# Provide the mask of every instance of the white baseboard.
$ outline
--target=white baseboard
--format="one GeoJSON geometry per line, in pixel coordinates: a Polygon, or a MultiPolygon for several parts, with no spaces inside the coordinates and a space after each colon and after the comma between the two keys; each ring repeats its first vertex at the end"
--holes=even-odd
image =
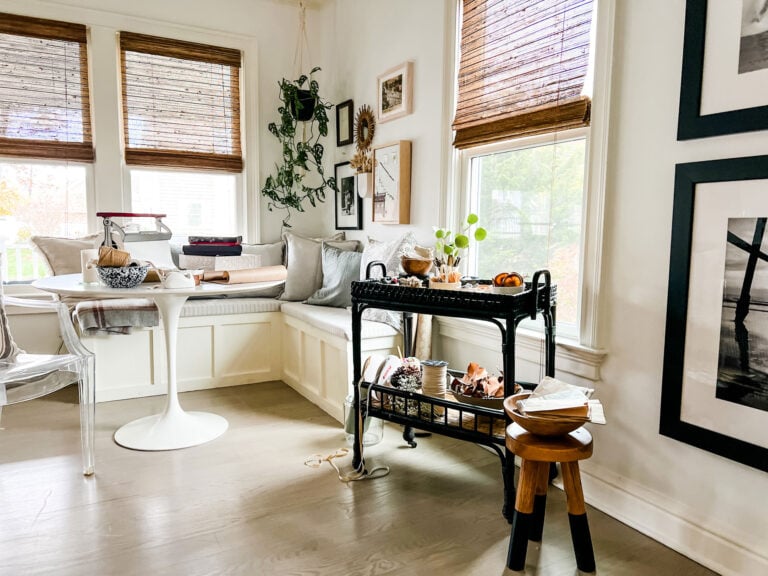
{"type": "Polygon", "coordinates": [[[751,551],[760,548],[759,541],[766,536],[734,532],[729,539],[708,530],[704,523],[696,523],[694,514],[686,511],[687,518],[675,511],[675,503],[670,502],[661,495],[653,493],[629,480],[603,468],[584,463],[581,467],[581,479],[587,503],[614,518],[724,576],[763,576],[768,574],[768,558],[751,551]]]}

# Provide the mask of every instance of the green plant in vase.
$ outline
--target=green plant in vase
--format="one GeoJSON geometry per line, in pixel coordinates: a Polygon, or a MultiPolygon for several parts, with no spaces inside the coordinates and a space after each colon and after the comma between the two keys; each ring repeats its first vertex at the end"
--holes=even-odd
{"type": "Polygon", "coordinates": [[[478,225],[479,218],[475,213],[470,213],[461,225],[460,229],[456,232],[446,228],[434,228],[435,241],[435,259],[437,267],[436,272],[440,282],[458,282],[461,277],[458,267],[461,260],[462,251],[467,251],[473,238],[477,242],[483,241],[487,236],[486,229],[478,225]]]}
{"type": "Polygon", "coordinates": [[[268,131],[280,141],[282,152],[282,164],[276,164],[276,172],[268,176],[260,193],[269,199],[268,210],[285,210],[287,214],[282,223],[286,227],[290,227],[291,211],[305,212],[305,201],[315,207],[317,203],[325,201],[326,189],[336,190],[335,176],[325,177],[323,165],[324,146],[319,141],[328,134],[328,110],[333,106],[319,96],[319,83],[310,76],[321,68],[316,67],[312,69],[309,76],[303,75],[292,81],[283,78],[279,83],[279,96],[281,103],[278,108],[280,123],[272,122],[268,124],[268,131]]]}

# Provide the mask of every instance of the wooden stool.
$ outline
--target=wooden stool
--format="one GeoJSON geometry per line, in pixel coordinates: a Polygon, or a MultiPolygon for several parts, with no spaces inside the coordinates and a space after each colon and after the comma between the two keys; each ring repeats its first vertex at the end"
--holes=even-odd
{"type": "Polygon", "coordinates": [[[516,496],[508,554],[507,565],[511,570],[522,571],[525,565],[528,540],[541,541],[550,464],[557,462],[561,463],[571,533],[578,569],[583,572],[595,572],[595,562],[580,477],[578,461],[589,458],[594,450],[591,434],[583,427],[563,436],[546,437],[533,435],[514,423],[506,429],[506,447],[522,459],[516,496]]]}

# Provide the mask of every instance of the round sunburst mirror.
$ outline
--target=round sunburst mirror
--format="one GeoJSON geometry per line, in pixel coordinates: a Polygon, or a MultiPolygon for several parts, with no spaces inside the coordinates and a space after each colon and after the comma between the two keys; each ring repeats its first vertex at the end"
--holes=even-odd
{"type": "Polygon", "coordinates": [[[362,105],[355,116],[355,140],[357,148],[364,151],[370,148],[375,130],[375,119],[372,109],[367,105],[362,105]]]}

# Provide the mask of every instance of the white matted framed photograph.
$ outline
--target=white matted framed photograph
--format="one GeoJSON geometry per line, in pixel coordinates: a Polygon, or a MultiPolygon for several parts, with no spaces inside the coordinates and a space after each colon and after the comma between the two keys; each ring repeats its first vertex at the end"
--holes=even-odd
{"type": "Polygon", "coordinates": [[[765,89],[768,78],[768,0],[686,0],[685,31],[678,125],[678,140],[682,140],[768,129],[768,93],[765,89]],[[723,90],[721,86],[728,86],[729,90],[723,90]]]}
{"type": "Polygon", "coordinates": [[[362,215],[363,203],[363,199],[357,194],[356,185],[357,180],[355,170],[351,167],[349,162],[335,164],[334,169],[336,182],[335,201],[335,226],[337,230],[358,230],[362,229],[363,219],[362,215]]]}
{"type": "Polygon", "coordinates": [[[768,155],[680,164],[676,168],[661,406],[660,433],[761,470],[768,471],[768,365],[768,189],[768,155]]]}
{"type": "Polygon", "coordinates": [[[413,63],[408,61],[385,72],[377,77],[377,122],[384,122],[405,116],[412,112],[412,96],[413,90],[412,85],[413,63]]]}

